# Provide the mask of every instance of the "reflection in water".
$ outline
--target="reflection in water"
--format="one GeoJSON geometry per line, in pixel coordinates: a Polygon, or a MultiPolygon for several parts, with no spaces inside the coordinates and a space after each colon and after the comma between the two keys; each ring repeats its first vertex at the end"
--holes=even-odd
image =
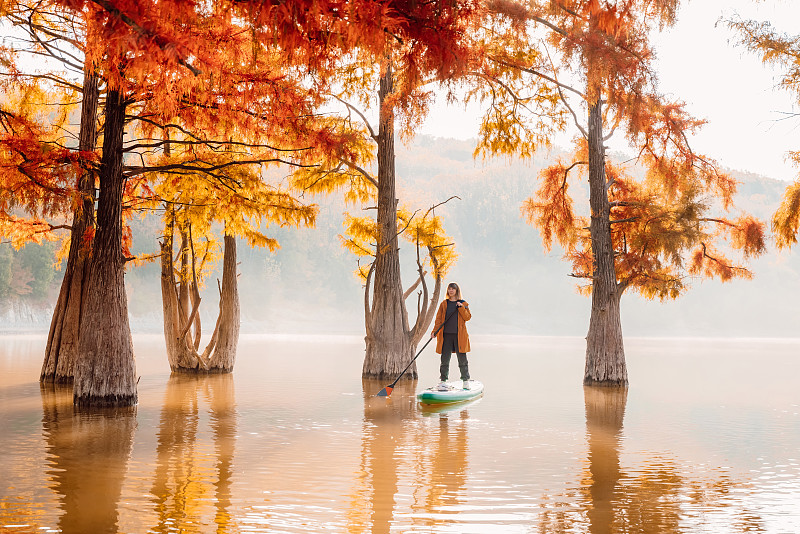
{"type": "Polygon", "coordinates": [[[71,387],[64,388],[53,384],[41,384],[41,394],[43,410],[42,425],[50,469],[48,470],[49,486],[58,496],[62,512],[58,524],[60,531],[66,534],[75,533],[116,533],[118,529],[118,503],[131,452],[134,433],[136,425],[135,407],[82,411],[75,411],[73,407],[73,393],[71,387]]]}
{"type": "Polygon", "coordinates": [[[364,402],[361,459],[357,482],[348,513],[348,533],[370,532],[374,534],[389,533],[396,522],[395,511],[406,505],[410,508],[414,525],[424,527],[426,531],[436,531],[436,527],[458,520],[456,513],[464,498],[467,474],[467,430],[468,410],[464,407],[457,411],[435,414],[431,417],[421,417],[415,398],[416,380],[399,383],[390,398],[379,398],[372,394],[380,388],[375,380],[363,379],[364,402]],[[397,502],[410,497],[411,503],[397,502]]]}
{"type": "Polygon", "coordinates": [[[151,530],[158,533],[169,532],[208,532],[207,525],[213,521],[219,533],[230,531],[232,518],[230,514],[232,467],[236,429],[236,417],[233,374],[189,375],[173,373],[168,380],[158,433],[156,465],[152,490],[159,524],[151,530]],[[203,400],[208,402],[208,416],[215,450],[198,450],[198,443],[204,444],[208,441],[197,437],[203,433],[206,412],[199,407],[203,400]],[[213,512],[209,506],[213,502],[213,512]]]}
{"type": "MultiPolygon", "coordinates": [[[[646,465],[631,470],[634,476],[627,475],[621,467],[620,456],[623,422],[627,398],[627,388],[586,387],[584,391],[588,448],[588,470],[581,485],[588,499],[587,514],[589,532],[593,534],[618,533],[670,533],[717,530],[708,511],[727,509],[727,498],[735,487],[743,488],[744,484],[734,480],[725,472],[712,472],[710,478],[688,478],[682,475],[681,466],[674,460],[659,456],[646,457],[646,465]]],[[[763,522],[757,514],[740,505],[739,510],[727,512],[728,517],[723,518],[727,532],[763,532],[763,522]]]]}
{"type": "Polygon", "coordinates": [[[373,394],[385,385],[377,379],[362,379],[362,388],[364,399],[364,412],[360,468],[355,492],[351,499],[351,505],[348,511],[348,533],[371,532],[375,534],[390,532],[399,480],[399,448],[405,437],[413,420],[416,400],[414,396],[417,381],[415,379],[400,381],[395,387],[391,397],[378,397],[373,394]]]}
{"type": "MultiPolygon", "coordinates": [[[[573,368],[583,369],[577,342],[539,359],[526,357],[528,345],[497,350],[480,375],[494,387],[490,396],[469,406],[424,408],[416,404],[414,382],[403,382],[389,400],[372,397],[386,383],[362,383],[360,341],[311,343],[294,340],[272,344],[256,342],[237,365],[237,376],[171,377],[161,351],[139,351],[152,370],[143,377],[141,405],[134,411],[74,413],[71,390],[38,385],[39,349],[28,354],[8,353],[0,339],[0,380],[0,532],[267,532],[434,533],[438,534],[683,533],[800,532],[800,448],[800,405],[795,382],[800,370],[800,341],[787,343],[785,354],[760,354],[763,343],[751,343],[752,350],[736,359],[736,342],[714,342],[715,352],[691,351],[640,359],[641,384],[627,390],[575,388],[573,368]],[[739,375],[712,373],[732,365],[739,375]],[[700,363],[709,372],[696,375],[700,363]]],[[[662,341],[647,346],[658,356],[662,341]]],[[[430,361],[428,371],[435,374],[438,361],[430,361]]]]}
{"type": "Polygon", "coordinates": [[[588,513],[590,532],[596,534],[611,532],[614,519],[615,497],[621,475],[619,453],[620,439],[627,397],[627,388],[584,386],[584,393],[588,445],[589,473],[591,478],[588,487],[591,503],[588,513]]]}
{"type": "MultiPolygon", "coordinates": [[[[419,490],[427,493],[424,499],[424,525],[432,528],[456,520],[455,515],[448,519],[445,515],[457,513],[459,505],[463,505],[467,474],[467,462],[468,456],[467,433],[468,410],[465,408],[459,411],[443,412],[438,415],[438,434],[423,429],[424,435],[430,436],[426,443],[430,459],[430,465],[427,476],[421,478],[419,490]]],[[[417,511],[417,506],[412,506],[413,510],[417,511]]]]}

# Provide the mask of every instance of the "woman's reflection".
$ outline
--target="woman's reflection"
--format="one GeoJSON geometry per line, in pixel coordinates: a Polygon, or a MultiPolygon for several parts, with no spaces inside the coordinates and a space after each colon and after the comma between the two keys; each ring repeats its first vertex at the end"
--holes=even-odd
{"type": "Polygon", "coordinates": [[[430,461],[426,469],[428,476],[418,478],[418,490],[426,494],[423,499],[425,521],[422,523],[430,528],[452,522],[442,516],[449,514],[456,514],[459,506],[463,501],[467,472],[468,445],[467,441],[469,410],[465,407],[459,411],[445,412],[432,415],[431,419],[438,420],[437,430],[420,429],[420,437],[429,453],[430,461]]]}
{"type": "Polygon", "coordinates": [[[41,393],[43,409],[42,426],[50,468],[48,472],[51,489],[56,492],[63,512],[59,518],[58,529],[64,533],[118,533],[118,504],[131,452],[136,423],[135,407],[75,411],[73,407],[73,392],[71,386],[66,387],[53,384],[41,384],[41,393]]]}
{"type": "Polygon", "coordinates": [[[232,464],[236,430],[236,417],[233,374],[190,375],[173,373],[168,382],[158,431],[156,467],[152,489],[158,520],[154,532],[208,532],[204,518],[212,513],[218,530],[227,531],[231,521],[230,513],[232,464]],[[214,454],[209,454],[210,444],[206,442],[209,431],[213,440],[214,454]],[[208,403],[206,410],[200,407],[204,401],[208,403]],[[209,506],[213,500],[214,506],[213,513],[209,506]]]}

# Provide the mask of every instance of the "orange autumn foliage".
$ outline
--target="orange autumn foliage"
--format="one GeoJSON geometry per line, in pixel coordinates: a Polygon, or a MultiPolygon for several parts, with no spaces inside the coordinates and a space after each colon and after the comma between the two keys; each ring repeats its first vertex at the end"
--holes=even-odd
{"type": "MultiPolygon", "coordinates": [[[[58,34],[96,67],[108,86],[118,88],[125,94],[133,124],[145,139],[130,140],[125,151],[144,154],[160,151],[157,143],[149,140],[164,127],[179,129],[190,141],[217,151],[218,141],[236,141],[245,146],[258,146],[257,152],[230,159],[230,164],[256,165],[281,161],[296,164],[313,164],[322,157],[350,160],[359,159],[353,148],[356,137],[314,117],[322,92],[326,92],[332,70],[339,68],[345,56],[357,48],[374,54],[383,52],[387,35],[397,43],[397,55],[407,68],[398,89],[397,105],[409,109],[406,118],[418,116],[409,106],[426,107],[431,95],[412,90],[424,75],[446,76],[465,67],[465,17],[477,9],[477,2],[456,1],[437,5],[425,3],[365,0],[354,2],[323,2],[295,1],[270,5],[243,1],[215,3],[209,6],[174,0],[147,2],[124,0],[55,0],[28,5],[23,1],[3,7],[7,12],[28,10],[34,21],[58,28],[58,34]]],[[[129,180],[148,172],[148,165],[134,165],[125,170],[129,180]]],[[[206,172],[214,166],[200,156],[195,171],[206,172]]],[[[64,162],[69,149],[48,155],[53,162],[64,162]]],[[[7,139],[8,146],[19,153],[22,139],[7,139]]],[[[181,165],[161,169],[178,177],[181,165]]],[[[46,167],[29,155],[30,166],[46,167]]],[[[68,213],[65,205],[49,212],[68,213]]]]}
{"type": "MultiPolygon", "coordinates": [[[[503,52],[496,52],[495,61],[507,69],[516,69],[527,76],[513,81],[514,92],[523,89],[525,80],[545,86],[556,95],[563,114],[553,114],[549,124],[555,129],[565,129],[564,113],[570,115],[579,135],[571,158],[563,158],[541,172],[539,189],[522,206],[523,217],[540,229],[544,245],[549,249],[554,241],[560,244],[573,268],[573,275],[590,282],[581,290],[590,294],[597,262],[607,260],[594,258],[590,219],[582,215],[586,208],[575,207],[570,191],[590,174],[590,165],[603,165],[592,171],[605,181],[592,186],[591,194],[605,198],[606,211],[593,214],[611,243],[617,290],[631,289],[648,298],[675,298],[686,290],[692,277],[714,277],[724,281],[752,275],[743,263],[729,259],[730,252],[738,252],[744,261],[765,252],[764,224],[748,214],[729,217],[737,184],[713,160],[693,150],[688,139],[705,123],[687,113],[683,102],[671,101],[658,92],[649,32],[673,24],[679,3],[675,0],[630,0],[625,2],[569,0],[557,2],[541,1],[526,2],[523,10],[510,2],[493,2],[489,6],[518,26],[523,12],[527,30],[506,38],[503,52]],[[617,165],[606,157],[603,145],[616,133],[623,134],[634,158],[617,165]],[[600,138],[590,138],[591,126],[580,121],[580,114],[592,108],[599,109],[600,138]],[[545,35],[547,47],[529,37],[545,35]],[[591,160],[592,149],[603,159],[591,160]]],[[[531,147],[521,142],[504,146],[483,142],[489,153],[532,154],[531,147]]],[[[542,123],[542,112],[525,117],[530,124],[542,123]]]]}
{"type": "MultiPolygon", "coordinates": [[[[762,22],[751,20],[744,20],[737,16],[725,21],[728,27],[737,31],[740,37],[740,44],[759,56],[763,63],[775,66],[783,70],[778,86],[794,94],[796,98],[800,97],[800,72],[797,67],[800,57],[800,35],[782,34],[768,22],[762,22]]],[[[797,236],[800,229],[800,177],[786,188],[781,203],[772,218],[772,229],[778,249],[789,248],[797,243],[797,236]]],[[[793,151],[788,153],[787,157],[796,167],[800,168],[800,152],[793,151]]]]}
{"type": "Polygon", "coordinates": [[[68,134],[65,127],[67,112],[71,107],[68,103],[75,95],[64,92],[44,90],[39,84],[27,82],[0,87],[0,193],[0,235],[8,239],[15,248],[19,248],[27,241],[39,242],[44,239],[51,240],[55,238],[52,231],[55,227],[63,228],[67,224],[65,217],[79,201],[76,191],[77,180],[83,169],[96,163],[97,159],[95,153],[73,150],[66,147],[68,134]],[[60,115],[53,117],[50,106],[44,105],[46,93],[49,102],[53,102],[62,110],[60,115]]]}

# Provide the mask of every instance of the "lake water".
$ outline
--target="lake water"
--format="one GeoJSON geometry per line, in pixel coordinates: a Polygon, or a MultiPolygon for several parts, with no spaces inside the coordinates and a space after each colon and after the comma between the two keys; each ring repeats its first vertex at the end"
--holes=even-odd
{"type": "Polygon", "coordinates": [[[360,380],[364,341],[356,337],[244,336],[234,374],[203,377],[170,376],[160,336],[135,336],[140,403],[135,409],[74,413],[70,389],[41,388],[37,381],[45,339],[37,336],[0,336],[0,532],[133,533],[197,532],[478,533],[745,532],[800,533],[800,340],[628,339],[626,348],[631,385],[627,392],[582,387],[584,340],[576,338],[474,337],[470,363],[472,375],[486,384],[484,398],[450,411],[428,412],[415,403],[414,393],[437,380],[438,359],[431,347],[418,359],[421,380],[401,382],[389,399],[373,397],[387,382],[360,380]]]}

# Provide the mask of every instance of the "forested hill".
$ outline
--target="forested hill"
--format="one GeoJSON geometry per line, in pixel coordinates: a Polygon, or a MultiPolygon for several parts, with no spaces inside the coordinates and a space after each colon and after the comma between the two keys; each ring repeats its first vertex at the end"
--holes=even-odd
{"type": "MultiPolygon", "coordinates": [[[[474,142],[419,136],[409,146],[397,145],[398,196],[401,202],[422,211],[453,196],[458,197],[437,208],[460,256],[446,280],[459,282],[474,314],[469,331],[476,334],[558,335],[584,336],[588,327],[590,299],[576,294],[574,279],[558,248],[546,255],[538,232],[520,217],[520,204],[535,191],[538,171],[558,154],[557,150],[528,162],[504,159],[472,160],[474,142]]],[[[363,289],[353,273],[357,259],[342,248],[339,238],[344,211],[361,215],[362,206],[347,206],[332,198],[306,198],[322,207],[315,229],[270,229],[282,246],[274,253],[239,243],[240,287],[244,332],[363,334],[363,289]]],[[[772,247],[768,254],[753,263],[754,280],[726,283],[696,281],[690,291],[675,302],[648,302],[631,293],[623,296],[623,330],[627,336],[800,336],[800,303],[790,297],[800,290],[800,252],[777,253],[772,247]]],[[[61,273],[48,277],[53,247],[30,246],[16,253],[0,245],[0,329],[9,330],[46,329],[61,273]]],[[[126,277],[133,330],[160,332],[161,308],[158,264],[129,268],[126,277]]],[[[786,183],[738,171],[729,171],[741,182],[736,206],[768,220],[776,208],[786,183]]],[[[161,232],[159,216],[155,215],[134,222],[134,251],[150,255],[158,250],[157,239],[161,232]]],[[[210,314],[216,312],[216,279],[211,277],[204,295],[205,324],[214,324],[210,314]]],[[[412,283],[415,269],[413,249],[406,247],[401,254],[406,285],[412,283]]],[[[586,191],[573,191],[577,205],[587,205],[586,191]]],[[[417,304],[413,296],[407,305],[412,316],[417,304]]]]}

